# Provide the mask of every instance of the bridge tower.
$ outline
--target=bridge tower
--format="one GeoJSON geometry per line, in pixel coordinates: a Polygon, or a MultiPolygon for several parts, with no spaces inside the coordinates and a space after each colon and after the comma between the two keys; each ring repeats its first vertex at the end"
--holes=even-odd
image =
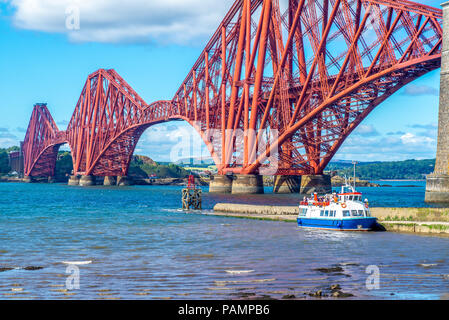
{"type": "Polygon", "coordinates": [[[439,106],[439,118],[438,141],[435,169],[434,173],[427,176],[425,201],[428,202],[442,203],[449,202],[449,2],[442,3],[443,11],[443,43],[441,63],[440,95],[439,106]]]}

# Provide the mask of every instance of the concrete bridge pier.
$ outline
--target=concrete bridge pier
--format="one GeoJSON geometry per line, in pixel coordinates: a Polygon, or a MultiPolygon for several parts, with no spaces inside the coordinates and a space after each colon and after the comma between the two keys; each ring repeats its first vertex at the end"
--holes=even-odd
{"type": "Polygon", "coordinates": [[[232,191],[232,185],[233,179],[232,181],[232,176],[224,175],[214,175],[210,177],[209,192],[210,193],[220,194],[223,193],[231,193],[232,191]]]}
{"type": "Polygon", "coordinates": [[[53,176],[49,176],[47,181],[49,182],[47,183],[56,183],[56,178],[53,176]]]}
{"type": "Polygon", "coordinates": [[[449,203],[449,175],[442,173],[434,173],[427,176],[425,199],[426,202],[433,203],[449,203]]]}
{"type": "Polygon", "coordinates": [[[132,179],[127,176],[118,176],[117,179],[117,186],[128,186],[132,185],[132,179]]]}
{"type": "Polygon", "coordinates": [[[300,193],[309,195],[313,193],[321,194],[327,194],[332,193],[331,176],[327,175],[302,175],[301,180],[300,193]]]}
{"type": "Polygon", "coordinates": [[[68,185],[71,186],[79,186],[80,180],[80,178],[78,176],[74,175],[70,175],[68,182],[68,185]]]}
{"type": "Polygon", "coordinates": [[[264,192],[263,176],[259,175],[242,175],[236,174],[238,175],[234,175],[232,183],[232,194],[263,194],[264,192]]]}
{"type": "Polygon", "coordinates": [[[92,175],[82,175],[79,181],[79,185],[83,187],[94,186],[96,185],[96,177],[92,175]]]}
{"type": "Polygon", "coordinates": [[[273,193],[284,194],[295,193],[299,193],[301,188],[301,176],[290,176],[280,175],[274,177],[274,180],[273,193]]]}
{"type": "Polygon", "coordinates": [[[439,111],[439,120],[438,139],[436,160],[434,173],[427,176],[425,202],[444,203],[449,203],[449,2],[442,3],[443,11],[443,43],[441,65],[440,90],[439,111]]]}
{"type": "Polygon", "coordinates": [[[113,186],[117,185],[117,180],[115,176],[105,176],[103,185],[106,186],[113,186]]]}
{"type": "Polygon", "coordinates": [[[27,183],[31,183],[35,181],[34,180],[32,176],[24,176],[23,181],[23,182],[27,183]]]}

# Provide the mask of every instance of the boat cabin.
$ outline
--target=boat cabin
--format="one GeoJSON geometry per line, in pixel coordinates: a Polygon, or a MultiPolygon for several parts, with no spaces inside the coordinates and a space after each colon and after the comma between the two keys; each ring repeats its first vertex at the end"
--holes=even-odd
{"type": "Polygon", "coordinates": [[[340,202],[353,201],[362,201],[362,194],[360,193],[345,193],[341,194],[338,194],[338,198],[340,202]]]}

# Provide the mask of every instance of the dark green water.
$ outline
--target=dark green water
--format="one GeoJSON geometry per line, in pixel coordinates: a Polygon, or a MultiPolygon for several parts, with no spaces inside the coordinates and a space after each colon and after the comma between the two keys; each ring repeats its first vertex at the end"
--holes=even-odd
{"type": "MultiPolygon", "coordinates": [[[[296,204],[297,196],[266,196],[237,197],[205,195],[204,202],[205,210],[200,214],[187,214],[179,211],[181,187],[149,187],[106,188],[102,187],[80,188],[56,184],[4,184],[0,185],[0,299],[97,299],[110,298],[133,299],[210,299],[245,298],[264,295],[279,299],[288,294],[305,299],[304,293],[325,289],[333,284],[339,284],[343,291],[353,293],[356,299],[441,299],[449,295],[449,238],[430,237],[388,233],[343,233],[299,230],[294,223],[262,221],[217,217],[208,214],[215,203],[223,201],[296,204]],[[64,261],[89,263],[79,265],[79,289],[68,290],[66,286],[67,277],[71,275],[64,261]],[[368,265],[376,265],[380,271],[380,290],[368,290],[366,285],[368,265]],[[333,273],[324,273],[314,269],[339,265],[344,271],[333,273]],[[43,268],[38,270],[25,270],[31,266],[43,268]]],[[[421,202],[422,188],[381,188],[369,190],[370,201],[388,205],[396,199],[387,192],[396,192],[415,203],[421,202]]]]}

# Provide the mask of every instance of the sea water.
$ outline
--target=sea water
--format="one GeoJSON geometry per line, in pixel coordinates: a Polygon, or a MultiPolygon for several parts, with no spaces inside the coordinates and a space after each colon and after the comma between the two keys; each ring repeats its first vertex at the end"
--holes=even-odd
{"type": "MultiPolygon", "coordinates": [[[[295,223],[264,221],[213,216],[210,211],[215,203],[225,201],[254,203],[297,204],[298,195],[279,196],[271,194],[251,196],[209,195],[204,192],[203,211],[196,213],[181,212],[181,187],[138,186],[124,187],[71,187],[60,184],[27,184],[1,183],[0,188],[0,298],[7,299],[216,299],[281,298],[285,297],[310,298],[308,294],[339,284],[342,291],[355,295],[351,299],[436,299],[449,298],[449,238],[379,232],[371,233],[337,232],[299,229],[295,223]],[[325,272],[321,268],[341,267],[340,272],[325,272]]],[[[362,188],[364,193],[376,206],[423,206],[424,189],[423,185],[415,187],[362,188]]]]}

